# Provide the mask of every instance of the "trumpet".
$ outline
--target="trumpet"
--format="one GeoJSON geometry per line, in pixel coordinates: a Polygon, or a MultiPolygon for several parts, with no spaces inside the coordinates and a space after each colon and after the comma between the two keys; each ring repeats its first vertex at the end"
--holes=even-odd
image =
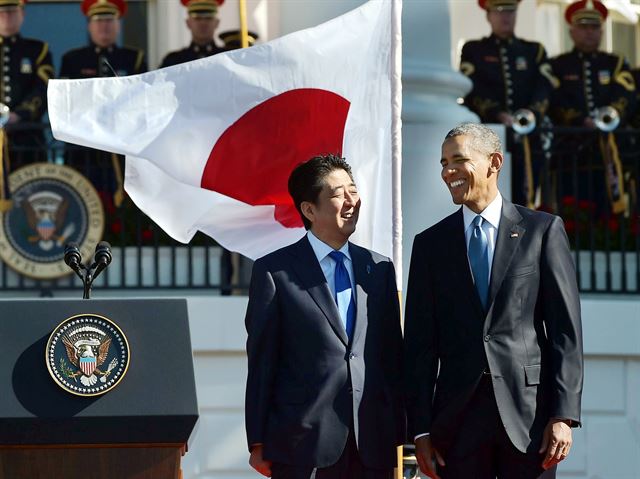
{"type": "Polygon", "coordinates": [[[517,110],[513,115],[513,123],[512,127],[515,132],[521,135],[527,135],[535,129],[536,125],[536,119],[534,114],[531,110],[522,108],[517,110]]]}
{"type": "Polygon", "coordinates": [[[596,127],[603,132],[612,132],[619,126],[620,122],[620,116],[617,110],[610,106],[603,106],[605,107],[600,107],[594,110],[592,114],[596,127]]]}

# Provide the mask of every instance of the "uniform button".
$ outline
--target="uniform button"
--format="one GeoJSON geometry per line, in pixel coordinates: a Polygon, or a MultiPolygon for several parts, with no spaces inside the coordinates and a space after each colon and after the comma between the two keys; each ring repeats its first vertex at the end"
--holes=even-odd
{"type": "Polygon", "coordinates": [[[513,101],[511,99],[507,99],[507,106],[511,107],[513,105],[513,101]]]}
{"type": "Polygon", "coordinates": [[[9,85],[5,85],[4,87],[4,91],[6,92],[10,92],[11,90],[11,86],[9,85]]]}
{"type": "Polygon", "coordinates": [[[593,102],[589,102],[588,105],[589,110],[593,110],[595,106],[593,102]]]}
{"type": "Polygon", "coordinates": [[[587,70],[590,66],[590,62],[586,61],[584,63],[585,68],[587,68],[587,70]]]}
{"type": "Polygon", "coordinates": [[[500,54],[503,56],[507,55],[506,54],[506,49],[503,47],[501,47],[500,50],[500,54]]]}
{"type": "Polygon", "coordinates": [[[590,76],[591,74],[591,73],[590,69],[585,69],[585,76],[590,76]]]}
{"type": "Polygon", "coordinates": [[[349,359],[352,360],[356,358],[357,356],[356,354],[352,352],[352,353],[349,354],[349,359]]]}
{"type": "Polygon", "coordinates": [[[505,71],[505,76],[508,80],[509,79],[511,78],[511,75],[509,71],[505,71]]]}
{"type": "Polygon", "coordinates": [[[491,336],[492,335],[488,334],[484,336],[484,340],[485,342],[489,342],[491,338],[491,336]]]}
{"type": "Polygon", "coordinates": [[[510,87],[507,91],[508,96],[509,95],[512,95],[513,93],[513,91],[510,87]]]}
{"type": "Polygon", "coordinates": [[[9,52],[10,51],[10,47],[5,45],[3,48],[4,53],[5,52],[9,52]]]}
{"type": "Polygon", "coordinates": [[[10,103],[12,99],[10,96],[6,96],[5,98],[5,102],[8,103],[10,103]]]}
{"type": "Polygon", "coordinates": [[[10,77],[7,75],[6,74],[3,78],[4,83],[5,82],[9,82],[10,81],[10,77]]]}
{"type": "Polygon", "coordinates": [[[9,66],[7,65],[6,64],[3,68],[4,73],[5,72],[8,72],[9,70],[9,66]]]}

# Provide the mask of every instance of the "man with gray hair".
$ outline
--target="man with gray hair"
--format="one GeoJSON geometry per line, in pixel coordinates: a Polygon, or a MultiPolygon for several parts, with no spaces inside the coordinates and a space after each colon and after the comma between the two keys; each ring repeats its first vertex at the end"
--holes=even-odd
{"type": "Polygon", "coordinates": [[[555,477],[556,464],[568,455],[572,442],[571,427],[579,427],[583,372],[581,319],[576,275],[561,218],[515,205],[500,196],[497,180],[503,161],[502,144],[494,132],[483,125],[467,123],[454,128],[446,136],[442,147],[441,174],[455,204],[462,205],[458,211],[416,236],[413,246],[406,303],[405,334],[406,395],[409,433],[416,443],[416,455],[422,472],[432,478],[455,479],[526,479],[555,477]]]}

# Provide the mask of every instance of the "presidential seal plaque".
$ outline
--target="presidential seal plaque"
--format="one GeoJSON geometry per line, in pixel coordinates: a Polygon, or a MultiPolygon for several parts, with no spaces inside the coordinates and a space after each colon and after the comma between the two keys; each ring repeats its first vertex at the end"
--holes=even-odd
{"type": "Polygon", "coordinates": [[[74,242],[80,245],[81,255],[89,257],[92,253],[92,249],[101,239],[105,223],[103,210],[99,195],[89,180],[74,169],[66,166],[46,163],[36,163],[18,169],[9,176],[9,187],[12,193],[12,207],[0,215],[0,257],[6,264],[19,273],[35,279],[52,279],[73,273],[64,262],[65,243],[74,242]]]}
{"type": "Polygon", "coordinates": [[[46,349],[46,362],[48,370],[55,383],[69,393],[80,396],[96,396],[106,393],[116,387],[125,375],[129,366],[130,354],[128,342],[122,330],[111,320],[95,314],[88,313],[72,316],[64,321],[54,329],[49,338],[46,349]]]}

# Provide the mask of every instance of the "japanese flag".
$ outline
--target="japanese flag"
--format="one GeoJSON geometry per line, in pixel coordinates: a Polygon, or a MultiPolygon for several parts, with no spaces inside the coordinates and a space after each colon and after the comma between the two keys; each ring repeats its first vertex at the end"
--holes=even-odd
{"type": "Polygon", "coordinates": [[[287,190],[287,177],[297,164],[319,154],[336,153],[345,157],[352,167],[362,201],[359,223],[352,241],[391,257],[393,248],[392,192],[392,100],[399,104],[399,94],[392,94],[393,47],[392,32],[393,0],[373,0],[346,14],[317,27],[300,31],[261,45],[131,77],[49,81],[48,93],[49,113],[54,136],[60,140],[126,155],[125,188],[136,205],[177,241],[188,242],[199,229],[227,248],[254,259],[299,239],[305,231],[287,190]]]}

